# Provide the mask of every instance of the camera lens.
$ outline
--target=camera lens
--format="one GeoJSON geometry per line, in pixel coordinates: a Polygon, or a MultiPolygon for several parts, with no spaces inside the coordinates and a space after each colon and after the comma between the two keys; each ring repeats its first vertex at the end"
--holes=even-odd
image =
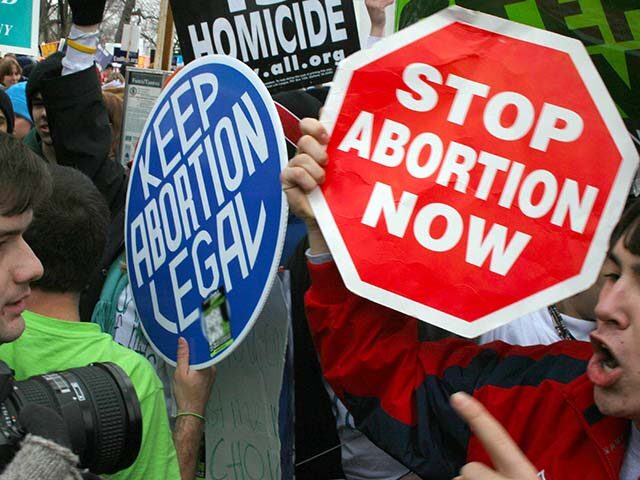
{"type": "Polygon", "coordinates": [[[142,434],[142,422],[140,404],[130,379],[120,367],[112,363],[97,363],[92,365],[39,375],[14,383],[14,392],[4,401],[9,411],[12,403],[16,415],[24,405],[33,402],[56,410],[64,419],[70,438],[73,450],[80,458],[80,465],[97,474],[114,473],[130,466],[136,459],[139,451],[142,434]]]}

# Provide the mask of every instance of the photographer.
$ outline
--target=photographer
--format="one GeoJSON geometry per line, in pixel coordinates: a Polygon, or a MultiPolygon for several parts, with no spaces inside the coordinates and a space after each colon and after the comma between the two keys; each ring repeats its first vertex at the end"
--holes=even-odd
{"type": "MultiPolygon", "coordinates": [[[[42,162],[16,139],[0,132],[0,344],[15,341],[23,332],[25,325],[22,315],[30,290],[29,284],[43,275],[43,269],[41,264],[22,236],[32,220],[33,208],[48,196],[51,188],[49,174],[42,162]]],[[[18,453],[0,476],[2,480],[37,478],[41,480],[71,478],[82,478],[76,468],[77,458],[68,447],[70,443],[62,419],[53,411],[43,407],[33,406],[22,409],[18,420],[27,434],[18,453]]]]}
{"type": "MultiPolygon", "coordinates": [[[[65,370],[99,362],[111,362],[119,366],[129,377],[139,400],[142,417],[142,439],[138,455],[131,466],[112,475],[112,479],[176,479],[181,477],[167,417],[162,385],[151,365],[144,357],[118,344],[96,324],[81,321],[79,310],[79,298],[92,273],[102,254],[109,218],[109,212],[103,197],[90,180],[82,173],[69,167],[51,166],[53,193],[34,210],[34,219],[24,236],[44,265],[44,275],[33,283],[33,293],[26,303],[25,320],[28,327],[23,336],[12,344],[0,346],[0,358],[14,368],[17,381],[54,370],[65,370]]],[[[108,407],[118,408],[115,399],[108,407]]]]}

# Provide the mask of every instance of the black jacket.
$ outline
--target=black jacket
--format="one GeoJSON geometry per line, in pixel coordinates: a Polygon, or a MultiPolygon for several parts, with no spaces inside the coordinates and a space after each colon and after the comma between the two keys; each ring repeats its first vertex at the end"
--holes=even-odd
{"type": "Polygon", "coordinates": [[[57,160],[59,164],[76,168],[88,176],[104,196],[109,206],[112,218],[102,262],[95,270],[91,281],[82,294],[80,305],[80,314],[82,319],[89,320],[100,294],[108,269],[124,246],[124,211],[126,195],[127,177],[124,167],[109,158],[111,142],[111,129],[97,73],[94,66],[82,71],[63,76],[59,76],[42,81],[40,86],[47,113],[47,117],[54,144],[57,160]]]}

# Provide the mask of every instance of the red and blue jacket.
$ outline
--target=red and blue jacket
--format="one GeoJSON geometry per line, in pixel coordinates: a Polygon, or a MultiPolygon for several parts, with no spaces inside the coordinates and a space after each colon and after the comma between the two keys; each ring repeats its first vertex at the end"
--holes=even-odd
{"type": "Polygon", "coordinates": [[[536,467],[544,480],[599,479],[618,480],[630,427],[628,420],[603,416],[593,402],[593,386],[584,373],[592,350],[588,343],[566,341],[547,346],[519,347],[497,342],[481,346],[459,339],[430,342],[419,342],[417,321],[352,294],[346,289],[333,262],[319,265],[309,264],[312,285],[305,299],[309,324],[320,359],[325,377],[353,415],[357,427],[378,445],[424,479],[452,479],[468,461],[491,462],[478,441],[449,405],[449,396],[458,391],[465,391],[481,401],[504,426],[536,467]]]}

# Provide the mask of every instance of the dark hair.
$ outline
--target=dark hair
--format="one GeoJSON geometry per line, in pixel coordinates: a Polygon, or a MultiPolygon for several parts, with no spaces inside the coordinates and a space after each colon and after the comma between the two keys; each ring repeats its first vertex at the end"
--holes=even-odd
{"type": "Polygon", "coordinates": [[[629,200],[622,215],[611,236],[609,248],[612,250],[620,238],[623,238],[623,245],[630,252],[635,255],[640,255],[640,198],[629,200]]]}
{"type": "Polygon", "coordinates": [[[48,197],[51,191],[51,178],[45,162],[17,139],[11,135],[0,132],[0,215],[7,216],[12,216],[20,214],[30,209],[36,208],[38,204],[48,197]]]}
{"type": "Polygon", "coordinates": [[[34,211],[34,218],[24,237],[42,263],[45,271],[42,278],[32,283],[33,287],[50,292],[67,293],[81,293],[85,288],[94,274],[94,270],[99,267],[105,244],[110,215],[106,202],[89,178],[77,170],[67,167],[52,165],[53,190],[51,196],[34,211]]]}
{"type": "Polygon", "coordinates": [[[0,109],[4,115],[7,123],[7,133],[13,133],[15,120],[13,107],[11,98],[2,90],[0,90],[0,109]]]}

